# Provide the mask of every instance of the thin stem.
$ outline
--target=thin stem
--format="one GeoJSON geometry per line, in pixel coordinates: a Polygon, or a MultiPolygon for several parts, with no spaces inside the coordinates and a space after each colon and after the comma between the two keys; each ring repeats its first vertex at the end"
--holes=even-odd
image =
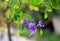
{"type": "Polygon", "coordinates": [[[11,37],[10,28],[10,23],[7,23],[8,33],[9,41],[11,41],[11,37]]]}

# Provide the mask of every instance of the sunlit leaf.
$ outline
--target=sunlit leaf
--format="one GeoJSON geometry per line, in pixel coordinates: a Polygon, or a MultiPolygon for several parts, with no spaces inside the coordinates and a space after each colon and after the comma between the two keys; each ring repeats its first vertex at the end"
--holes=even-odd
{"type": "Polygon", "coordinates": [[[37,7],[32,8],[36,11],[39,11],[39,8],[37,7]]]}
{"type": "Polygon", "coordinates": [[[47,11],[49,12],[52,12],[52,9],[50,8],[49,7],[47,11]]]}
{"type": "Polygon", "coordinates": [[[44,1],[42,0],[30,0],[30,2],[29,0],[30,4],[35,5],[39,5],[44,1]]]}
{"type": "Polygon", "coordinates": [[[52,8],[46,8],[45,12],[52,12],[52,8]]]}
{"type": "Polygon", "coordinates": [[[5,0],[7,2],[10,0],[5,0]]]}
{"type": "Polygon", "coordinates": [[[40,35],[44,34],[43,33],[42,29],[40,29],[40,35]]]}
{"type": "Polygon", "coordinates": [[[14,9],[19,9],[19,7],[20,6],[16,5],[15,4],[14,9]]]}
{"type": "Polygon", "coordinates": [[[45,12],[44,19],[47,19],[48,18],[48,14],[46,13],[45,12]]]}
{"type": "Polygon", "coordinates": [[[5,14],[8,19],[10,14],[10,9],[8,9],[5,14]]]}
{"type": "Polygon", "coordinates": [[[34,8],[34,6],[30,5],[29,4],[29,9],[32,11],[34,8]]]}

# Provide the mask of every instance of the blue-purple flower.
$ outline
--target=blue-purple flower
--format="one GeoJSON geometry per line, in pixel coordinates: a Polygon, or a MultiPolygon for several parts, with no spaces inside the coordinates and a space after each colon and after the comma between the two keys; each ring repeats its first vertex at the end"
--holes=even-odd
{"type": "Polygon", "coordinates": [[[26,25],[28,24],[28,19],[26,18],[23,20],[23,24],[26,25]]]}
{"type": "Polygon", "coordinates": [[[39,20],[38,23],[40,27],[44,27],[45,26],[43,21],[41,20],[39,20]]]}
{"type": "Polygon", "coordinates": [[[30,29],[31,34],[34,34],[37,30],[36,26],[34,22],[30,22],[28,25],[29,31],[30,29]]]}

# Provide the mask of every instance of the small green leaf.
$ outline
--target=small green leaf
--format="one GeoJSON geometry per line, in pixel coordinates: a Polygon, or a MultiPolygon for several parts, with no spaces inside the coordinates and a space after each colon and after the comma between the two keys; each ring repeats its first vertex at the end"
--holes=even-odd
{"type": "Polygon", "coordinates": [[[40,29],[40,35],[44,34],[43,33],[42,29],[40,29]]]}
{"type": "Polygon", "coordinates": [[[52,12],[52,9],[50,8],[49,7],[47,11],[49,12],[52,12]]]}
{"type": "Polygon", "coordinates": [[[47,12],[52,12],[52,8],[48,8],[44,11],[47,12]]]}
{"type": "Polygon", "coordinates": [[[44,19],[47,19],[48,18],[48,14],[46,13],[45,12],[44,19]]]}

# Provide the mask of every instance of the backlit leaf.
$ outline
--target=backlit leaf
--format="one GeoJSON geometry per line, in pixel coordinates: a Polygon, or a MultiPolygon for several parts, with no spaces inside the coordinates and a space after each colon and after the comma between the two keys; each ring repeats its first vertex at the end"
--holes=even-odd
{"type": "Polygon", "coordinates": [[[46,13],[45,12],[44,19],[47,19],[48,18],[48,14],[46,13]]]}
{"type": "Polygon", "coordinates": [[[42,29],[40,29],[40,35],[44,34],[43,33],[42,29]]]}

